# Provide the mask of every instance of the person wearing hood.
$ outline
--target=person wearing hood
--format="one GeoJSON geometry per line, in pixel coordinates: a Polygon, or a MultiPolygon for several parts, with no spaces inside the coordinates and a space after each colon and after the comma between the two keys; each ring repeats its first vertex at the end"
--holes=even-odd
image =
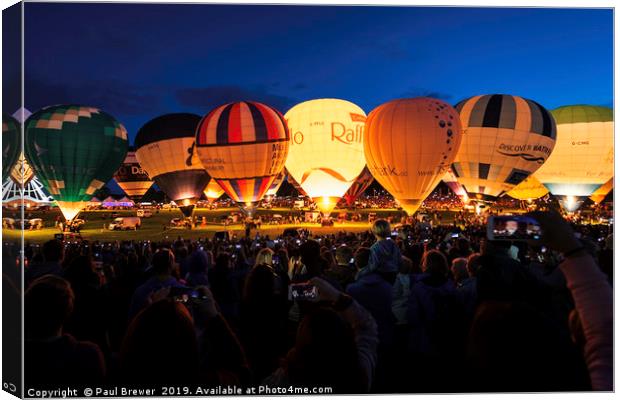
{"type": "Polygon", "coordinates": [[[209,286],[208,275],[208,271],[211,266],[211,259],[210,254],[203,250],[200,249],[193,252],[190,256],[186,258],[188,267],[188,271],[185,280],[190,287],[203,286],[209,286]]]}
{"type": "Polygon", "coordinates": [[[401,260],[401,252],[397,244],[390,238],[391,232],[391,228],[389,222],[383,219],[377,219],[372,226],[372,232],[377,241],[370,247],[370,253],[368,265],[360,270],[357,275],[357,280],[372,272],[376,272],[380,273],[393,285],[400,266],[401,260]]]}

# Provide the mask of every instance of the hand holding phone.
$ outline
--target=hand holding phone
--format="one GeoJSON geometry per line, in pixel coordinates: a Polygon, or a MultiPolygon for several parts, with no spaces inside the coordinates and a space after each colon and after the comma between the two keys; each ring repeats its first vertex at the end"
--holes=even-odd
{"type": "Polygon", "coordinates": [[[541,239],[543,234],[542,228],[540,224],[534,217],[526,215],[502,215],[500,216],[489,216],[487,224],[487,239],[492,240],[529,241],[536,241],[541,239]]]}
{"type": "Polygon", "coordinates": [[[302,283],[293,284],[289,285],[289,299],[297,301],[317,301],[319,297],[318,288],[310,282],[306,282],[302,283]]]}

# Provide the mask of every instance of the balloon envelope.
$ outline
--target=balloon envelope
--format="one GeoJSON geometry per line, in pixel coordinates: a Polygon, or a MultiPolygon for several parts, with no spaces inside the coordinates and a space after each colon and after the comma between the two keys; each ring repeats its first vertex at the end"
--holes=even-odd
{"type": "Polygon", "coordinates": [[[556,127],[554,119],[546,109],[534,101],[516,96],[496,94],[471,97],[456,105],[463,128],[463,141],[452,167],[453,173],[469,194],[470,199],[493,200],[512,189],[543,165],[555,147],[556,127]]]}
{"type": "Polygon", "coordinates": [[[139,201],[152,185],[153,181],[149,177],[140,165],[135,154],[135,150],[130,148],[124,161],[114,175],[114,179],[131,200],[139,201]]]}
{"type": "Polygon", "coordinates": [[[590,199],[596,204],[600,204],[611,191],[613,188],[613,178],[611,178],[611,179],[601,186],[594,192],[591,194],[590,199]]]}
{"type": "Polygon", "coordinates": [[[210,203],[217,200],[218,199],[225,193],[223,189],[219,186],[215,179],[211,178],[208,184],[203,191],[204,194],[207,199],[210,203]]]}
{"type": "Polygon", "coordinates": [[[278,111],[266,105],[256,102],[238,102],[223,105],[215,109],[202,119],[196,132],[197,153],[205,168],[229,196],[238,203],[246,205],[245,210],[249,212],[263,196],[279,173],[283,170],[289,147],[289,136],[286,124],[278,111]]]}
{"type": "Polygon", "coordinates": [[[301,196],[308,196],[308,195],[298,182],[291,176],[285,168],[287,181],[294,187],[301,196]]]}
{"type": "Polygon", "coordinates": [[[443,101],[430,98],[414,98],[394,100],[379,106],[368,115],[364,139],[364,146],[368,168],[376,180],[395,197],[406,212],[411,215],[415,212],[445,174],[456,154],[462,139],[461,126],[457,112],[449,105],[443,101]]]}
{"type": "Polygon", "coordinates": [[[355,202],[360,195],[364,193],[369,186],[373,183],[374,179],[368,168],[365,167],[355,181],[347,191],[344,196],[346,203],[349,207],[353,206],[355,202]]]}
{"type": "Polygon", "coordinates": [[[265,194],[267,196],[275,196],[280,187],[284,181],[285,177],[285,173],[284,168],[276,177],[265,194]]]}
{"type": "Polygon", "coordinates": [[[135,141],[136,157],[140,165],[166,195],[178,205],[186,216],[190,215],[196,201],[201,197],[202,193],[210,178],[202,166],[194,148],[194,140],[195,130],[200,120],[198,115],[186,113],[165,114],[148,122],[138,131],[135,141]]]}
{"type": "Polygon", "coordinates": [[[26,122],[25,137],[25,155],[36,175],[56,201],[67,221],[73,219],[92,197],[94,193],[108,182],[126,156],[127,150],[127,133],[124,127],[110,115],[96,108],[76,105],[59,105],[44,108],[31,115],[26,122]]]}
{"type": "Polygon", "coordinates": [[[330,212],[352,184],[365,166],[363,139],[364,124],[366,119],[366,114],[360,107],[348,101],[337,99],[316,99],[297,104],[288,111],[285,116],[291,135],[289,156],[286,162],[287,171],[311,198],[320,199],[319,206],[324,213],[330,212]]]}
{"type": "Polygon", "coordinates": [[[507,191],[507,195],[518,200],[532,200],[540,198],[544,196],[549,192],[543,184],[538,181],[535,176],[531,175],[508,192],[507,191]]]}
{"type": "Polygon", "coordinates": [[[21,128],[19,122],[14,118],[4,113],[2,116],[2,181],[4,182],[17,161],[20,154],[20,146],[21,128]]]}
{"type": "Polygon", "coordinates": [[[451,169],[449,169],[441,180],[460,198],[463,203],[467,203],[469,200],[468,194],[462,185],[458,181],[451,169]]]}
{"type": "Polygon", "coordinates": [[[599,187],[612,178],[614,173],[614,139],[613,112],[610,108],[604,107],[581,105],[560,107],[552,111],[557,124],[557,145],[550,157],[545,163],[535,174],[536,178],[555,196],[589,196],[599,187]]]}

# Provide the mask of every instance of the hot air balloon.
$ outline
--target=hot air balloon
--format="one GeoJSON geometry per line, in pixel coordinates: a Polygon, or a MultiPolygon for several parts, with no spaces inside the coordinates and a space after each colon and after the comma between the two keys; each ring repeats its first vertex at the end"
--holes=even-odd
{"type": "Polygon", "coordinates": [[[216,179],[211,178],[208,184],[203,191],[203,192],[209,203],[212,203],[218,199],[225,193],[224,191],[215,180],[216,179]]]}
{"type": "Polygon", "coordinates": [[[446,173],[458,150],[462,137],[461,127],[457,112],[449,105],[443,101],[430,98],[414,98],[395,100],[382,104],[370,113],[367,120],[364,138],[364,147],[368,168],[374,177],[387,191],[391,193],[409,215],[413,214],[446,173]]]}
{"type": "Polygon", "coordinates": [[[519,184],[540,167],[550,155],[555,145],[556,127],[554,119],[546,109],[534,101],[516,96],[496,94],[471,97],[457,104],[456,108],[459,112],[464,134],[460,149],[452,165],[452,171],[468,193],[470,198],[481,200],[494,200],[519,184]]]}
{"type": "Polygon", "coordinates": [[[197,153],[205,168],[229,196],[240,205],[250,215],[274,180],[283,170],[289,147],[289,136],[287,127],[280,113],[271,107],[257,102],[244,101],[222,105],[213,110],[201,120],[196,132],[196,143],[197,153]]]}
{"type": "Polygon", "coordinates": [[[2,119],[2,181],[4,182],[8,177],[12,167],[14,166],[17,161],[20,154],[20,146],[21,128],[19,122],[14,118],[6,114],[3,114],[2,119]]]}
{"type": "Polygon", "coordinates": [[[294,187],[301,196],[309,196],[306,192],[301,186],[301,185],[289,174],[285,167],[287,181],[294,187]]]}
{"type": "Polygon", "coordinates": [[[297,181],[308,195],[314,200],[325,215],[330,213],[361,172],[365,165],[363,142],[363,134],[366,117],[365,112],[358,106],[348,101],[336,99],[318,99],[300,103],[289,110],[285,115],[291,134],[291,148],[286,163],[286,167],[291,176],[297,181]]]}
{"type": "Polygon", "coordinates": [[[605,107],[582,105],[559,107],[551,112],[557,124],[557,146],[547,161],[535,174],[536,178],[557,198],[562,206],[569,212],[575,211],[581,204],[586,197],[591,195],[596,189],[613,177],[614,171],[614,137],[613,114],[612,109],[605,107]]]}
{"type": "Polygon", "coordinates": [[[16,184],[25,186],[35,177],[34,172],[27,161],[24,154],[21,152],[17,161],[13,167],[10,172],[10,177],[16,184]]]}
{"type": "Polygon", "coordinates": [[[612,178],[600,187],[594,192],[592,194],[589,198],[596,204],[600,204],[605,198],[613,189],[613,178],[612,178]]]}
{"type": "Polygon", "coordinates": [[[538,199],[544,196],[549,192],[535,176],[531,175],[508,192],[507,191],[507,195],[515,199],[525,201],[529,201],[533,200],[538,199]]]}
{"type": "Polygon", "coordinates": [[[347,191],[344,196],[344,198],[348,207],[352,207],[359,196],[365,192],[372,183],[374,179],[368,168],[365,167],[352,185],[347,191]]]}
{"type": "Polygon", "coordinates": [[[135,201],[139,201],[148,190],[152,186],[153,182],[139,164],[135,154],[135,149],[131,146],[124,161],[114,175],[115,180],[121,189],[126,193],[128,197],[135,201]]]}
{"type": "Polygon", "coordinates": [[[272,197],[276,195],[278,190],[284,181],[285,177],[285,172],[283,169],[276,177],[265,194],[265,196],[267,196],[272,197]]]}
{"type": "Polygon", "coordinates": [[[76,105],[57,105],[44,108],[31,115],[26,122],[24,147],[26,158],[45,187],[54,198],[67,221],[72,220],[93,196],[94,192],[106,184],[124,159],[127,152],[127,133],[123,125],[108,114],[96,108],[76,105]]]}
{"type": "Polygon", "coordinates": [[[458,181],[451,169],[448,169],[442,179],[442,180],[460,199],[464,204],[468,203],[469,199],[468,195],[464,188],[458,181]]]}
{"type": "Polygon", "coordinates": [[[202,193],[210,178],[200,162],[195,151],[194,140],[195,131],[200,119],[198,115],[186,113],[174,113],[160,116],[148,122],[138,131],[135,141],[136,157],[140,165],[148,175],[166,195],[176,203],[186,217],[190,217],[196,202],[201,197],[202,193]]]}

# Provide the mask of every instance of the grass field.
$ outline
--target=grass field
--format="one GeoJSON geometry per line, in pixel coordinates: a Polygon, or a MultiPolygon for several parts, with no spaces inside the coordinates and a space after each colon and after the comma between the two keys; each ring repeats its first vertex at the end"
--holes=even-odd
{"type": "MultiPolygon", "coordinates": [[[[152,240],[173,239],[179,236],[192,239],[212,237],[216,232],[226,230],[239,235],[244,233],[244,227],[242,223],[233,224],[226,227],[219,221],[224,217],[240,210],[235,208],[213,210],[203,209],[196,209],[193,214],[200,220],[205,216],[207,221],[206,226],[199,225],[191,230],[180,227],[175,227],[164,230],[164,226],[170,226],[170,219],[183,217],[178,209],[155,211],[151,218],[142,218],[142,226],[136,231],[112,231],[103,228],[112,221],[112,211],[86,211],[80,213],[78,217],[87,221],[81,230],[81,235],[84,239],[108,241],[121,240],[152,240]]],[[[284,229],[292,227],[301,227],[306,228],[317,234],[326,234],[344,230],[351,232],[366,231],[369,227],[368,222],[353,222],[337,223],[331,227],[322,227],[317,223],[288,224],[276,225],[262,224],[259,233],[274,236],[281,234],[284,229]]],[[[36,243],[43,242],[53,238],[55,233],[60,233],[59,229],[54,227],[54,220],[61,214],[56,208],[46,212],[36,211],[27,213],[27,218],[44,218],[44,228],[40,230],[25,230],[24,235],[25,242],[36,243]]],[[[403,212],[396,210],[358,210],[364,216],[371,212],[376,212],[378,217],[386,217],[391,215],[397,217],[402,216],[403,212]]],[[[16,229],[3,229],[2,234],[4,241],[19,241],[22,233],[16,229]]],[[[256,215],[273,214],[288,215],[292,210],[275,208],[270,210],[258,210],[256,215]]],[[[135,216],[136,210],[113,211],[121,216],[135,216]]],[[[19,217],[5,212],[5,217],[19,217]]],[[[336,216],[338,212],[347,210],[338,210],[331,215],[336,216]]]]}

